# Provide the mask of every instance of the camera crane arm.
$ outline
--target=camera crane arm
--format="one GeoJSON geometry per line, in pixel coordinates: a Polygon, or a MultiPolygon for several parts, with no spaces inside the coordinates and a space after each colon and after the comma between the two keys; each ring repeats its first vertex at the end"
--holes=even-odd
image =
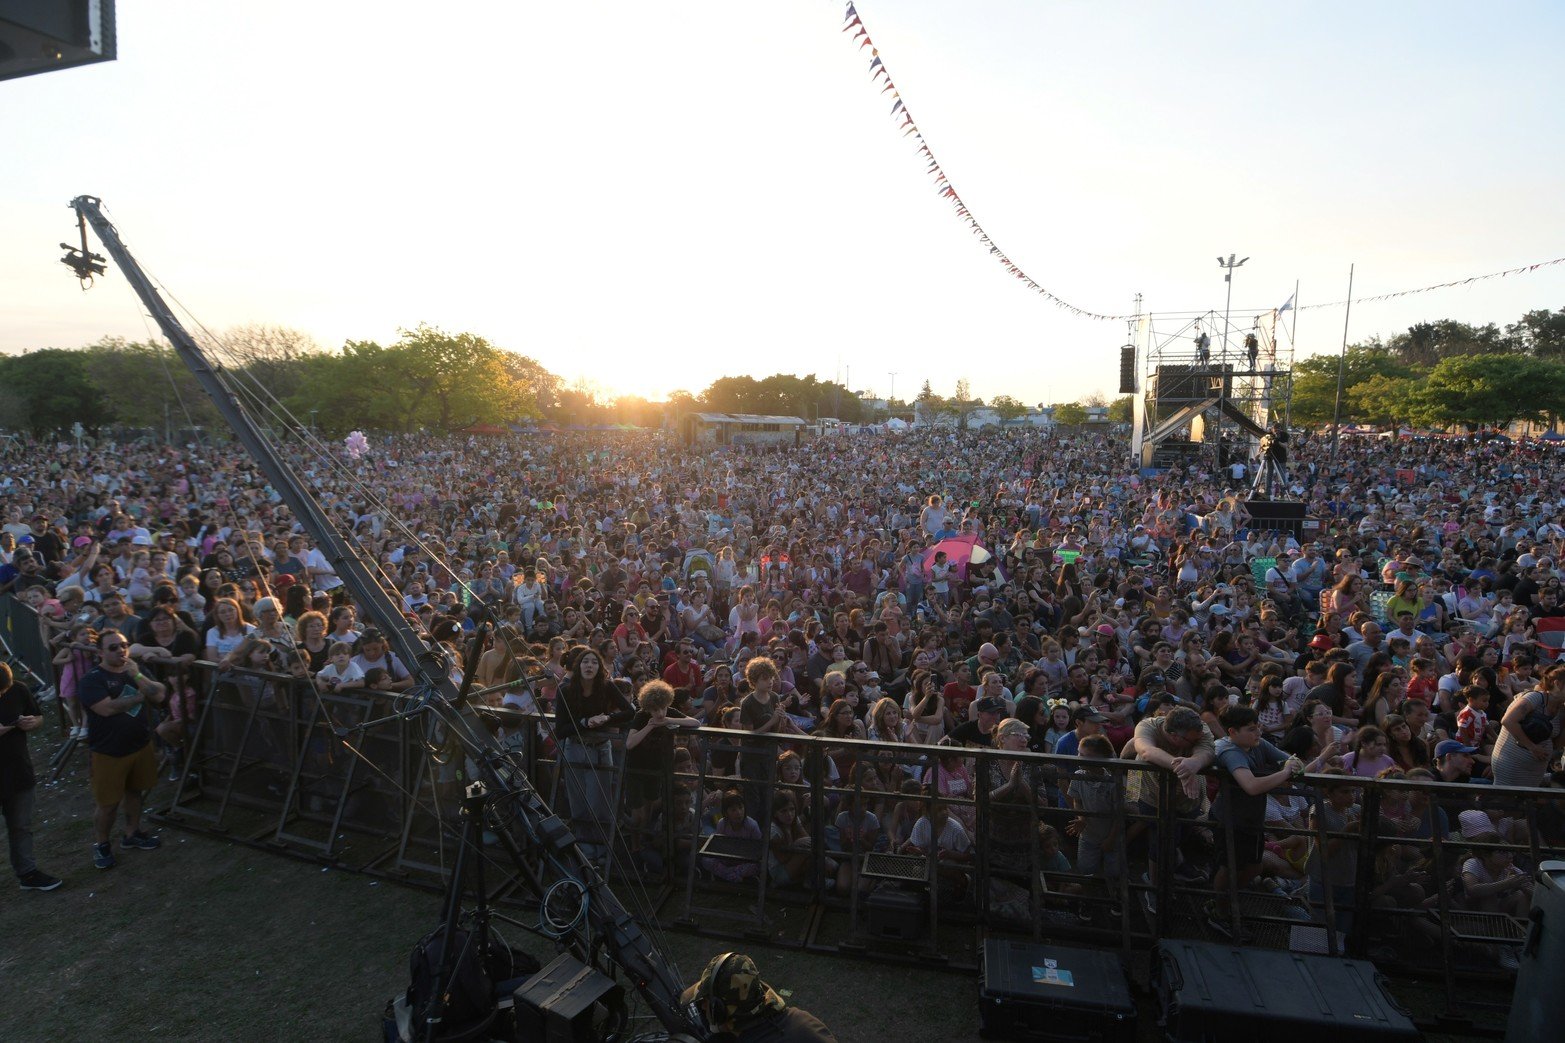
{"type": "MultiPolygon", "coordinates": [[[[547,805],[523,772],[516,769],[501,746],[466,713],[443,654],[423,641],[379,583],[371,567],[336,526],[233,395],[206,354],[184,328],[103,213],[99,198],[82,194],[69,203],[83,227],[81,250],[71,249],[64,262],[80,275],[83,264],[102,259],[87,252],[86,225],[91,229],[188,368],[298,520],[315,537],[323,553],[359,604],[382,625],[388,644],[418,680],[422,701],[410,710],[431,712],[477,766],[491,793],[507,796],[529,838],[548,852],[556,867],[575,876],[588,894],[587,923],[594,945],[620,968],[670,1032],[706,1041],[711,1033],[681,1002],[682,987],[669,965],[580,850],[572,833],[547,805]]],[[[523,865],[524,876],[537,885],[540,867],[523,865]]],[[[87,274],[101,273],[102,265],[94,265],[87,274]]],[[[590,962],[591,952],[577,953],[590,962]]]]}

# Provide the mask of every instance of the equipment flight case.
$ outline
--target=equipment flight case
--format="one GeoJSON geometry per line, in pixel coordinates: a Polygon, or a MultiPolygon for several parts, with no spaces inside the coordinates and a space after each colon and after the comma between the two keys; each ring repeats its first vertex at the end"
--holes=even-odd
{"type": "Polygon", "coordinates": [[[1135,1043],[1138,1016],[1120,960],[1114,952],[1071,948],[1047,943],[987,938],[983,946],[980,988],[981,1036],[986,1039],[1065,1041],[1101,1040],[1107,1043],[1135,1043]]]}
{"type": "Polygon", "coordinates": [[[1218,1043],[1263,1040],[1273,1043],[1397,1043],[1422,1039],[1421,1034],[1385,990],[1379,973],[1369,961],[1165,938],[1157,944],[1151,969],[1165,1038],[1176,1043],[1218,1043]]]}

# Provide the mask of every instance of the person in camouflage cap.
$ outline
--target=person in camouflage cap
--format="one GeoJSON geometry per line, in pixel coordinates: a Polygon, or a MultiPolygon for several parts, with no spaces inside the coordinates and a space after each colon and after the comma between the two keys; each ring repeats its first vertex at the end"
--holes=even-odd
{"type": "Polygon", "coordinates": [[[780,1043],[835,1043],[835,1036],[813,1015],[799,1008],[791,1008],[761,977],[753,958],[741,953],[726,953],[712,959],[696,982],[684,991],[683,1003],[695,1006],[710,1029],[742,1041],[776,1041],[780,1043]]]}

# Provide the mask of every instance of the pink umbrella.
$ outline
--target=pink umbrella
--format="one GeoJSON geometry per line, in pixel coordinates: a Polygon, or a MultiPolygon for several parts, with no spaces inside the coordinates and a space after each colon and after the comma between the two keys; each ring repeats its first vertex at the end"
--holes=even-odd
{"type": "Polygon", "coordinates": [[[992,555],[987,549],[978,544],[976,534],[946,538],[927,548],[922,557],[922,566],[926,576],[930,575],[936,552],[944,551],[955,575],[960,579],[965,580],[969,563],[982,564],[990,559],[992,555]]]}

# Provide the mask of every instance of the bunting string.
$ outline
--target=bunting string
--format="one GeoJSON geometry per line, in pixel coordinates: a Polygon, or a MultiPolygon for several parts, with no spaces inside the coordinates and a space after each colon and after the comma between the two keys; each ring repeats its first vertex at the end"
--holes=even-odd
{"type": "MultiPolygon", "coordinates": [[[[1444,289],[1458,287],[1493,279],[1526,274],[1545,268],[1565,263],[1565,257],[1555,259],[1509,269],[1421,287],[1372,296],[1351,299],[1354,305],[1389,300],[1444,289]]],[[[1300,306],[1298,310],[1345,306],[1349,301],[1340,301],[1300,306]]]]}
{"type": "Polygon", "coordinates": [[[880,94],[890,94],[890,115],[904,137],[911,137],[917,145],[916,154],[924,159],[927,173],[937,194],[969,228],[973,235],[1008,272],[1030,290],[1055,305],[1079,317],[1097,320],[1124,321],[1132,316],[1101,314],[1077,307],[1058,296],[1033,279],[1000,248],[975,218],[943,170],[900,95],[852,0],[847,3],[843,32],[851,31],[860,51],[868,48],[870,52],[869,71],[872,83],[884,82],[880,94]]]}
{"type": "MultiPolygon", "coordinates": [[[[922,158],[934,189],[991,255],[1015,278],[1033,292],[1057,306],[1079,317],[1096,320],[1121,321],[1132,319],[1132,315],[1112,315],[1094,312],[1075,306],[1041,285],[1006,255],[975,218],[944,171],[897,89],[852,0],[846,4],[844,32],[851,32],[860,53],[867,47],[871,53],[868,68],[872,83],[884,82],[879,93],[891,96],[889,115],[904,137],[911,137],[917,145],[916,154],[922,158]]],[[[1491,279],[1527,274],[1565,262],[1564,257],[1491,273],[1472,276],[1417,288],[1353,299],[1352,304],[1365,304],[1467,285],[1491,279]]],[[[1298,311],[1340,306],[1349,303],[1345,300],[1299,306],[1298,311]]],[[[1281,310],[1292,308],[1291,300],[1281,310]]]]}

